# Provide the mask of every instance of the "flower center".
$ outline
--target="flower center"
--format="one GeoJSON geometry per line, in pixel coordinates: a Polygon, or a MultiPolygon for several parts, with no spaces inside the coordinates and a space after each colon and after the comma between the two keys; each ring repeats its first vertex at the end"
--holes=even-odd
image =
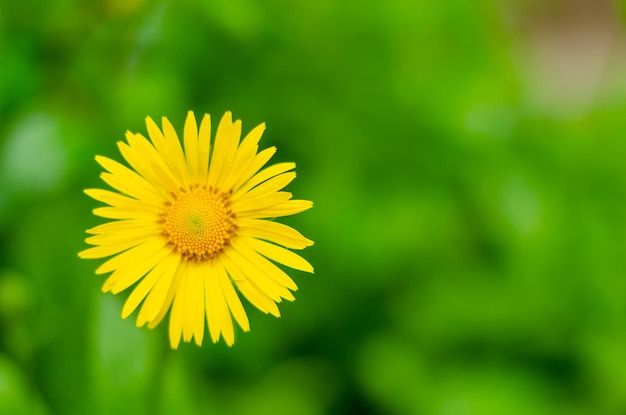
{"type": "Polygon", "coordinates": [[[174,201],[168,204],[163,217],[163,234],[174,248],[183,258],[193,261],[206,261],[210,260],[220,253],[229,242],[230,238],[235,235],[237,228],[235,221],[235,215],[230,208],[230,195],[219,191],[211,187],[201,186],[195,186],[177,195],[174,201]]]}

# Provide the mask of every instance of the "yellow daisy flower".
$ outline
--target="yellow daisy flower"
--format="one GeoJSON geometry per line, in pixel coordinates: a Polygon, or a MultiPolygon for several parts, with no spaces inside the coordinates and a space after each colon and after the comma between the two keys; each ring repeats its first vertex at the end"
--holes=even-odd
{"type": "Polygon", "coordinates": [[[202,344],[206,319],[212,341],[217,342],[221,336],[229,346],[234,342],[233,317],[244,331],[249,331],[249,320],[234,286],[254,306],[265,313],[280,317],[277,305],[283,299],[293,301],[296,284],[275,262],[294,269],[313,273],[313,266],[289,249],[302,249],[314,243],[289,226],[267,219],[296,214],[313,207],[311,201],[292,199],[292,194],[281,190],[296,177],[294,163],[280,163],[262,169],[276,151],[275,146],[258,152],[258,143],[265,128],[264,124],[257,126],[240,142],[242,125],[240,120],[233,122],[231,113],[227,111],[221,120],[212,144],[210,115],[206,114],[198,127],[193,113],[189,111],[184,128],[183,148],[171,123],[164,116],[161,131],[151,118],[146,118],[150,141],[140,134],[126,133],[127,142],[118,142],[119,149],[130,168],[106,157],[96,156],[96,160],[106,171],[99,176],[116,191],[88,188],[84,193],[109,206],[96,208],[93,214],[113,220],[88,230],[87,244],[96,245],[79,253],[80,258],[110,258],[96,270],[97,275],[111,273],[102,290],[116,294],[135,285],[122,310],[122,318],[126,318],[141,304],[136,323],[139,328],[147,323],[150,329],[158,325],[171,308],[169,331],[171,346],[177,348],[181,339],[202,344]]]}

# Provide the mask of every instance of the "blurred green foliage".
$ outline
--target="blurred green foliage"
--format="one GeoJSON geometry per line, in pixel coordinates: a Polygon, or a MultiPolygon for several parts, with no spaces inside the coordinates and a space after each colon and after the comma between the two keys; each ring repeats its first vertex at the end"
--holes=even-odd
{"type": "Polygon", "coordinates": [[[623,414],[626,410],[626,63],[617,51],[623,24],[619,4],[599,1],[589,10],[580,2],[473,1],[301,2],[240,0],[160,2],[109,0],[103,2],[4,0],[0,14],[0,414],[444,414],[623,414]],[[127,130],[145,132],[144,118],[167,116],[180,131],[189,109],[219,118],[226,109],[242,120],[245,132],[264,120],[268,127],[261,145],[278,147],[277,161],[297,161],[299,178],[290,187],[296,197],[314,200],[315,209],[287,221],[317,243],[302,254],[316,266],[315,276],[292,273],[300,287],[295,303],[281,304],[282,318],[273,319],[247,306],[253,331],[238,334],[235,346],[185,344],[177,351],[169,350],[165,323],[151,332],[119,318],[124,296],[101,295],[95,261],[79,261],[76,253],[83,248],[84,230],[101,222],[89,212],[96,206],[80,190],[101,185],[95,153],[120,159],[115,144],[127,130]]]}

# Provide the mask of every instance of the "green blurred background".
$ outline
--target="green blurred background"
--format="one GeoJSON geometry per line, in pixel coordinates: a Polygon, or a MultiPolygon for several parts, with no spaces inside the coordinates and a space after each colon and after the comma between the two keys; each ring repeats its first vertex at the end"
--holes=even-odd
{"type": "Polygon", "coordinates": [[[155,2],[137,0],[75,1],[2,0],[0,8],[0,414],[494,414],[626,414],[626,65],[623,4],[606,0],[548,1],[329,1],[299,2],[250,0],[155,2]],[[101,187],[95,153],[121,159],[115,146],[127,130],[145,132],[144,118],[167,116],[180,132],[189,109],[218,118],[228,109],[243,121],[244,133],[264,120],[268,127],[261,146],[278,146],[275,161],[296,161],[299,178],[289,187],[297,197],[314,200],[315,209],[285,220],[317,243],[302,254],[315,265],[316,275],[292,272],[300,288],[295,303],[282,303],[280,320],[247,306],[253,331],[238,334],[235,346],[184,344],[177,352],[169,349],[166,323],[152,331],[134,328],[134,316],[125,321],[119,318],[124,297],[99,292],[105,277],[93,274],[99,261],[80,261],[75,253],[84,248],[84,230],[103,222],[90,213],[97,204],[81,193],[84,188],[101,187]]]}

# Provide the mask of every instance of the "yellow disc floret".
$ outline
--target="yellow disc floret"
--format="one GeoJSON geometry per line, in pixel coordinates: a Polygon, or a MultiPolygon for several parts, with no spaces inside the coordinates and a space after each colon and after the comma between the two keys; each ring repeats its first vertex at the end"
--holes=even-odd
{"type": "Polygon", "coordinates": [[[175,197],[174,201],[168,203],[163,218],[163,234],[174,248],[183,258],[193,261],[209,261],[222,251],[224,247],[228,245],[230,238],[234,236],[236,232],[235,216],[230,207],[230,194],[221,192],[211,187],[201,186],[196,186],[181,192],[175,197]]]}

